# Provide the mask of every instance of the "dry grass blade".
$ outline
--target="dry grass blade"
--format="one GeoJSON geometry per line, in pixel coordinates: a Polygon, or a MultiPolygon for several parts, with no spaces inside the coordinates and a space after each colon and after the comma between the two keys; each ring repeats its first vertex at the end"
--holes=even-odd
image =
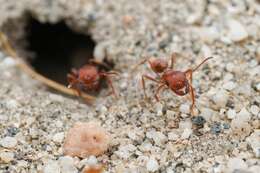
{"type": "MultiPolygon", "coordinates": [[[[68,95],[77,96],[78,96],[77,92],[75,90],[67,88],[67,87],[45,77],[35,71],[20,58],[18,56],[14,49],[10,45],[8,40],[4,33],[0,31],[0,39],[1,43],[0,45],[6,53],[16,61],[19,68],[33,78],[43,83],[49,87],[68,95]]],[[[91,102],[95,100],[95,97],[91,96],[87,94],[82,93],[81,97],[87,101],[87,102],[91,102]]]]}

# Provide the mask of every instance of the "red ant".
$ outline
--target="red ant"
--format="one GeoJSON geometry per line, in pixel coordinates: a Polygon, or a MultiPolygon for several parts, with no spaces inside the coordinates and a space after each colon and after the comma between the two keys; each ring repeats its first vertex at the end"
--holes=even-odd
{"type": "Polygon", "coordinates": [[[79,96],[81,96],[81,92],[84,91],[88,91],[86,92],[93,91],[98,91],[100,88],[101,81],[105,79],[108,85],[111,89],[112,91],[107,95],[114,94],[115,98],[117,95],[113,86],[111,78],[110,79],[111,75],[118,75],[118,73],[113,71],[108,72],[102,71],[98,68],[98,65],[101,66],[108,68],[108,67],[109,66],[104,63],[98,62],[93,60],[88,63],[90,64],[85,65],[78,70],[74,69],[71,70],[71,73],[68,74],[67,77],[69,83],[68,88],[72,88],[76,90],[77,91],[79,96]]]}
{"type": "Polygon", "coordinates": [[[148,61],[149,65],[153,72],[155,72],[159,79],[159,81],[155,78],[148,75],[142,75],[142,85],[145,97],[146,98],[147,98],[145,86],[145,78],[157,83],[158,83],[158,86],[156,90],[155,98],[158,102],[159,100],[159,94],[162,89],[166,89],[166,88],[170,89],[175,93],[180,96],[183,96],[189,93],[190,93],[192,102],[192,104],[190,108],[191,114],[194,115],[193,109],[195,104],[195,97],[194,90],[192,86],[192,73],[198,69],[205,62],[214,57],[209,57],[203,60],[197,67],[193,69],[189,69],[183,72],[181,71],[173,70],[174,64],[175,59],[177,55],[176,53],[173,53],[171,57],[171,63],[169,68],[168,63],[166,60],[159,58],[160,59],[152,58],[146,59],[137,65],[145,64],[144,63],[148,61]]]}

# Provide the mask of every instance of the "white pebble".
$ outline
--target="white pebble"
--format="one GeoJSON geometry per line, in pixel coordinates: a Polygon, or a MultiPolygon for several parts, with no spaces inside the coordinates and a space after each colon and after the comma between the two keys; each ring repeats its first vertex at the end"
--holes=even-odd
{"type": "Polygon", "coordinates": [[[227,117],[228,119],[232,119],[235,118],[236,114],[236,111],[233,109],[229,109],[227,112],[227,117]]]}
{"type": "Polygon", "coordinates": [[[240,112],[237,114],[237,118],[241,120],[241,121],[248,122],[249,122],[250,118],[251,118],[250,114],[247,110],[246,108],[242,108],[240,112]]]}
{"type": "Polygon", "coordinates": [[[228,100],[229,96],[227,92],[228,91],[223,90],[219,90],[213,97],[213,101],[216,105],[218,108],[224,108],[228,100]]]}
{"type": "Polygon", "coordinates": [[[106,55],[106,51],[107,43],[105,42],[101,43],[100,43],[95,46],[94,52],[94,56],[96,60],[102,62],[104,59],[106,55]]]}
{"type": "Polygon", "coordinates": [[[163,109],[163,105],[159,102],[158,101],[155,105],[155,108],[157,112],[158,117],[159,116],[163,115],[162,111],[163,109]]]}
{"type": "Polygon", "coordinates": [[[247,96],[247,97],[251,96],[252,92],[252,90],[250,84],[240,84],[239,87],[236,88],[236,90],[237,94],[241,94],[247,96]]]}
{"type": "Polygon", "coordinates": [[[98,161],[96,157],[92,155],[90,156],[89,157],[82,160],[78,163],[77,167],[80,168],[87,165],[90,166],[94,166],[98,164],[98,161]]]}
{"type": "Polygon", "coordinates": [[[43,169],[43,173],[61,173],[61,171],[60,167],[58,163],[54,161],[51,161],[49,162],[45,165],[43,169]]]}
{"type": "Polygon", "coordinates": [[[58,159],[60,165],[66,164],[69,165],[73,165],[74,161],[72,157],[68,156],[62,156],[64,157],[60,157],[59,160],[58,159]]]}
{"type": "Polygon", "coordinates": [[[62,103],[64,100],[62,96],[55,94],[49,94],[49,97],[52,101],[62,103]]]}
{"type": "Polygon", "coordinates": [[[3,161],[1,162],[8,163],[14,160],[14,153],[12,152],[7,152],[3,151],[1,152],[0,153],[0,162],[3,161]]]}
{"type": "Polygon", "coordinates": [[[227,167],[229,171],[227,172],[235,172],[233,171],[241,169],[245,170],[247,169],[247,165],[242,159],[238,158],[230,158],[227,164],[227,167]]]}
{"type": "Polygon", "coordinates": [[[179,139],[179,135],[173,132],[169,132],[168,135],[168,139],[174,141],[178,140],[179,139]]]}
{"type": "Polygon", "coordinates": [[[239,21],[232,19],[228,21],[229,31],[228,36],[232,41],[237,42],[244,40],[248,37],[248,34],[246,30],[242,24],[239,21]]]}
{"type": "Polygon", "coordinates": [[[5,66],[10,67],[16,65],[16,61],[12,58],[10,57],[8,57],[4,59],[1,64],[5,66]]]}
{"type": "Polygon", "coordinates": [[[8,136],[0,140],[0,145],[6,148],[13,148],[17,145],[17,141],[14,137],[10,137],[8,136]]]}
{"type": "Polygon", "coordinates": [[[260,90],[260,84],[259,82],[256,86],[256,88],[259,92],[260,90]]]}
{"type": "Polygon", "coordinates": [[[186,130],[185,128],[181,136],[181,139],[188,139],[192,133],[192,129],[190,129],[186,128],[186,130]]]}
{"type": "Polygon", "coordinates": [[[175,117],[176,113],[176,112],[171,110],[167,110],[166,113],[167,117],[170,117],[168,118],[172,117],[171,118],[174,117],[175,117]]]}
{"type": "Polygon", "coordinates": [[[87,161],[87,164],[90,165],[96,165],[98,162],[97,158],[94,156],[90,156],[87,161]]]}
{"type": "Polygon", "coordinates": [[[65,157],[60,157],[58,161],[59,161],[59,164],[61,169],[61,173],[77,173],[78,171],[76,167],[74,165],[74,161],[72,157],[68,156],[63,156],[65,157]]]}
{"type": "Polygon", "coordinates": [[[157,160],[153,158],[151,158],[147,161],[146,165],[146,169],[151,172],[154,172],[158,170],[159,168],[159,166],[157,160]]]}
{"type": "Polygon", "coordinates": [[[235,67],[234,63],[227,63],[226,66],[227,71],[232,72],[234,71],[235,67]]]}
{"type": "Polygon", "coordinates": [[[207,28],[203,28],[199,30],[201,32],[199,33],[201,38],[204,42],[211,43],[214,41],[219,39],[220,37],[219,31],[214,27],[211,27],[207,28]]]}
{"type": "Polygon", "coordinates": [[[201,48],[201,50],[200,50],[203,56],[204,57],[208,57],[212,56],[212,52],[209,46],[205,45],[204,44],[201,48]]]}
{"type": "Polygon", "coordinates": [[[255,157],[259,158],[260,156],[260,130],[255,130],[250,136],[246,138],[246,140],[249,144],[251,148],[252,148],[255,155],[255,157]]]}
{"type": "Polygon", "coordinates": [[[237,85],[235,82],[234,82],[231,81],[227,82],[223,84],[223,88],[229,91],[233,90],[237,85]]]}
{"type": "Polygon", "coordinates": [[[187,114],[190,112],[190,105],[186,104],[184,104],[180,105],[180,108],[179,108],[182,113],[187,114]]]}
{"type": "Polygon", "coordinates": [[[255,166],[252,166],[247,170],[251,173],[259,173],[260,167],[259,165],[253,165],[255,166]]]}
{"type": "Polygon", "coordinates": [[[167,139],[166,137],[163,133],[156,131],[153,130],[146,133],[147,138],[148,138],[152,139],[155,143],[155,144],[160,146],[161,144],[162,146],[167,139]]]}
{"type": "Polygon", "coordinates": [[[250,118],[250,113],[244,108],[242,108],[240,112],[235,116],[236,117],[232,119],[231,123],[231,127],[233,130],[238,129],[248,128],[248,123],[251,117],[250,118]]]}
{"type": "Polygon", "coordinates": [[[62,143],[62,142],[64,138],[64,132],[62,132],[58,133],[54,134],[54,135],[52,139],[53,141],[58,143],[62,143]]]}
{"type": "Polygon", "coordinates": [[[250,108],[250,112],[254,115],[258,115],[258,114],[260,110],[258,106],[256,105],[252,105],[250,108]]]}
{"type": "Polygon", "coordinates": [[[191,129],[192,127],[192,122],[189,120],[185,120],[187,121],[180,121],[179,125],[179,129],[182,130],[183,130],[187,128],[187,129],[191,129]]]}
{"type": "Polygon", "coordinates": [[[15,100],[8,100],[6,103],[7,108],[10,109],[16,109],[19,105],[19,103],[15,100]]]}
{"type": "Polygon", "coordinates": [[[127,145],[124,145],[120,146],[118,151],[115,151],[115,154],[122,159],[126,160],[127,159],[131,156],[132,152],[133,154],[136,149],[136,147],[134,145],[130,144],[127,145]]]}
{"type": "Polygon", "coordinates": [[[214,112],[212,109],[206,108],[201,108],[201,116],[207,121],[211,120],[212,117],[214,112]]]}

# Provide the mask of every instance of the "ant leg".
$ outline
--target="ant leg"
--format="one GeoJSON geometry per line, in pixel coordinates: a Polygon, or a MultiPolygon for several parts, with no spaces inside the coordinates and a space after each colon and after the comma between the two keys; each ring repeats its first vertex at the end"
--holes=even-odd
{"type": "Polygon", "coordinates": [[[145,97],[146,99],[147,97],[145,85],[145,78],[157,83],[159,83],[159,81],[158,81],[154,78],[150,76],[146,75],[142,75],[142,85],[145,97]]]}
{"type": "Polygon", "coordinates": [[[173,54],[172,52],[171,59],[170,68],[173,69],[174,67],[175,60],[177,56],[177,53],[175,51],[173,54]]]}
{"type": "Polygon", "coordinates": [[[162,89],[165,89],[165,84],[162,84],[161,86],[160,84],[156,91],[155,98],[157,101],[158,103],[159,101],[159,94],[162,89]]]}
{"type": "Polygon", "coordinates": [[[133,72],[137,67],[145,63],[150,59],[148,58],[146,58],[140,62],[133,67],[131,71],[133,72]]]}
{"type": "Polygon", "coordinates": [[[108,72],[102,72],[99,74],[104,75],[114,75],[119,76],[120,74],[118,72],[114,71],[110,71],[108,72]]]}
{"type": "Polygon", "coordinates": [[[190,79],[189,85],[190,93],[192,101],[192,106],[191,104],[190,110],[193,117],[194,115],[194,111],[193,111],[195,104],[195,97],[194,90],[192,86],[192,76],[193,70],[191,69],[188,70],[184,73],[189,75],[189,81],[190,79]]]}
{"type": "Polygon", "coordinates": [[[110,68],[108,64],[104,62],[93,59],[90,59],[88,62],[89,64],[102,66],[107,69],[109,69],[110,68]]]}
{"type": "Polygon", "coordinates": [[[110,75],[116,75],[114,74],[118,75],[118,73],[114,72],[104,72],[100,73],[100,75],[105,77],[109,86],[110,86],[110,87],[112,91],[107,95],[113,94],[117,99],[118,97],[115,91],[112,80],[111,81],[110,75]]]}
{"type": "Polygon", "coordinates": [[[74,86],[77,82],[77,81],[76,77],[72,74],[68,74],[67,77],[69,85],[66,87],[71,88],[75,87],[74,86]]]}

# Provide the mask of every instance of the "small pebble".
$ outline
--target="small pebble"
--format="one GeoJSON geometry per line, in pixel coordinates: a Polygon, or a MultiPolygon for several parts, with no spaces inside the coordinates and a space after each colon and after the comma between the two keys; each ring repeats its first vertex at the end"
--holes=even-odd
{"type": "Polygon", "coordinates": [[[129,158],[136,149],[136,146],[135,146],[131,144],[126,144],[128,145],[123,145],[119,147],[118,151],[115,152],[116,155],[120,158],[126,160],[129,158]]]}
{"type": "Polygon", "coordinates": [[[5,135],[9,136],[13,136],[12,137],[16,135],[19,131],[19,128],[15,127],[8,127],[7,130],[7,134],[5,135]]]}
{"type": "Polygon", "coordinates": [[[214,111],[212,109],[206,108],[201,108],[201,115],[206,121],[210,121],[212,118],[214,114],[214,111]]]}
{"type": "Polygon", "coordinates": [[[89,157],[87,161],[87,164],[90,165],[95,165],[99,162],[98,161],[96,157],[92,155],[92,156],[89,157]]]}
{"type": "Polygon", "coordinates": [[[228,119],[232,119],[236,117],[236,111],[233,109],[229,109],[226,114],[227,114],[227,117],[228,119]]]}
{"type": "Polygon", "coordinates": [[[49,94],[49,97],[51,100],[52,101],[60,103],[64,102],[64,98],[60,95],[54,94],[49,94]]]}
{"type": "Polygon", "coordinates": [[[0,154],[0,164],[1,162],[5,163],[9,163],[14,160],[14,153],[13,152],[9,152],[1,151],[0,154]]]}
{"type": "Polygon", "coordinates": [[[237,85],[235,82],[234,82],[231,81],[227,82],[223,84],[223,88],[229,91],[233,90],[237,85]]]}
{"type": "Polygon", "coordinates": [[[190,105],[186,104],[182,104],[181,106],[180,104],[180,111],[185,114],[189,114],[190,112],[190,105]]]}
{"type": "Polygon", "coordinates": [[[213,100],[219,108],[221,108],[225,107],[226,103],[227,104],[229,96],[228,95],[227,91],[223,90],[218,90],[216,94],[213,96],[213,100]]]}
{"type": "Polygon", "coordinates": [[[224,129],[229,129],[230,127],[230,125],[226,123],[224,123],[223,126],[224,129]]]}
{"type": "Polygon", "coordinates": [[[62,143],[62,142],[64,138],[64,132],[62,132],[54,134],[53,138],[51,139],[55,142],[58,143],[62,143]]]}
{"type": "Polygon", "coordinates": [[[14,137],[10,137],[8,136],[0,140],[0,145],[6,148],[13,148],[17,145],[17,141],[14,137]]]}
{"type": "Polygon", "coordinates": [[[81,168],[86,165],[90,166],[94,166],[98,164],[98,161],[96,157],[92,155],[90,156],[89,157],[82,160],[78,163],[77,167],[80,168],[81,168]]]}
{"type": "Polygon", "coordinates": [[[166,140],[167,140],[166,136],[162,133],[158,131],[149,131],[151,132],[147,132],[146,135],[147,137],[153,139],[153,141],[154,141],[156,145],[163,145],[166,140]]]}
{"type": "Polygon", "coordinates": [[[219,39],[220,37],[219,31],[214,27],[210,27],[208,28],[206,27],[199,30],[199,32],[200,36],[203,41],[207,43],[211,43],[214,42],[214,41],[219,39]]]}
{"type": "Polygon", "coordinates": [[[159,165],[156,159],[152,158],[151,158],[147,161],[146,166],[147,171],[154,172],[158,170],[159,169],[159,165]]]}
{"type": "Polygon", "coordinates": [[[63,156],[65,157],[60,157],[58,161],[61,169],[61,173],[78,173],[78,171],[76,167],[74,166],[74,162],[73,158],[68,156],[63,156]]]}
{"type": "Polygon", "coordinates": [[[106,55],[106,48],[108,47],[108,43],[106,42],[102,42],[100,43],[95,46],[94,53],[95,60],[100,61],[98,62],[103,62],[104,59],[106,55]]]}
{"type": "Polygon", "coordinates": [[[236,172],[236,170],[241,170],[239,169],[243,170],[247,170],[247,164],[242,159],[238,158],[230,158],[228,161],[227,165],[228,171],[228,172],[233,173],[231,172],[236,172]]]}
{"type": "Polygon", "coordinates": [[[196,126],[200,128],[202,128],[206,121],[204,118],[205,117],[199,116],[195,116],[197,117],[192,117],[192,123],[196,126]]]}
{"type": "Polygon", "coordinates": [[[249,124],[248,123],[251,118],[250,113],[245,109],[247,108],[242,108],[240,112],[238,113],[234,119],[232,119],[231,123],[231,127],[232,129],[237,131],[237,130],[242,132],[243,131],[247,130],[245,129],[251,130],[247,128],[249,128],[249,124]]]}
{"type": "Polygon", "coordinates": [[[251,115],[250,114],[247,110],[246,108],[242,108],[240,112],[238,113],[236,117],[237,117],[237,119],[241,120],[239,121],[243,121],[247,122],[251,119],[251,115]]]}
{"type": "Polygon", "coordinates": [[[253,105],[250,107],[250,111],[253,115],[257,116],[260,111],[260,109],[257,105],[253,105]]]}
{"type": "Polygon", "coordinates": [[[251,148],[252,148],[255,155],[255,157],[260,158],[260,130],[255,130],[250,136],[246,138],[246,140],[249,144],[251,148]]]}
{"type": "Polygon", "coordinates": [[[232,19],[228,21],[229,31],[228,37],[232,40],[232,41],[237,42],[247,39],[248,35],[247,31],[246,30],[242,24],[239,21],[232,19]]]}
{"type": "Polygon", "coordinates": [[[6,57],[1,63],[1,65],[3,65],[7,67],[11,67],[15,65],[16,65],[16,61],[11,57],[6,57]]]}
{"type": "Polygon", "coordinates": [[[168,139],[174,141],[178,140],[179,139],[179,135],[173,132],[169,132],[168,135],[168,139]]]}
{"type": "Polygon", "coordinates": [[[260,167],[260,165],[253,165],[255,166],[252,166],[247,170],[251,173],[259,173],[260,167]]]}
{"type": "Polygon", "coordinates": [[[256,86],[257,91],[260,91],[260,84],[259,82],[256,86]]]}
{"type": "Polygon", "coordinates": [[[217,122],[215,122],[211,127],[211,132],[214,134],[219,134],[221,131],[221,123],[217,122]]]}
{"type": "Polygon", "coordinates": [[[50,161],[44,166],[43,171],[43,173],[62,173],[59,165],[56,161],[50,161]]]}
{"type": "Polygon", "coordinates": [[[186,128],[186,130],[185,128],[181,136],[181,139],[188,139],[192,133],[192,129],[190,129],[186,128]]]}

